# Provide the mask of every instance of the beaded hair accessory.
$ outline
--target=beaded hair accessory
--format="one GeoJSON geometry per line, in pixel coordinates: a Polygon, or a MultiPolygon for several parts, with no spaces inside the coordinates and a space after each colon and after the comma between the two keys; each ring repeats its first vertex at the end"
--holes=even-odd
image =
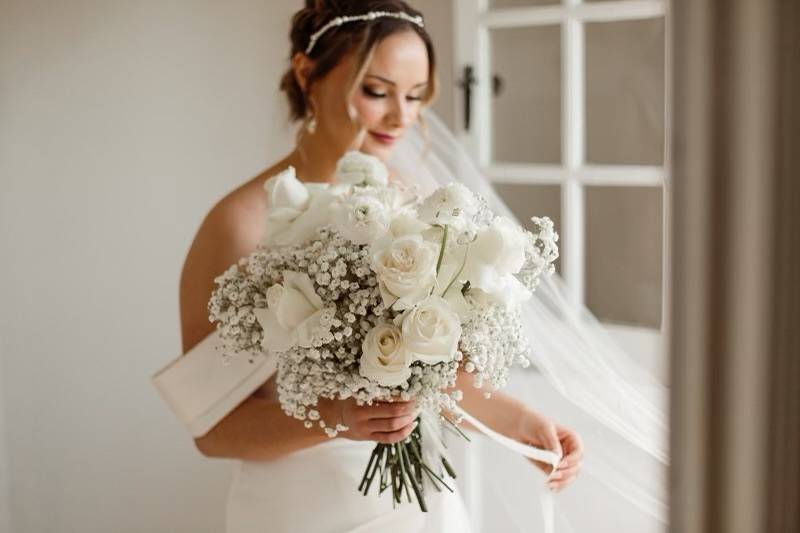
{"type": "Polygon", "coordinates": [[[340,16],[333,19],[311,36],[307,47],[305,51],[306,55],[310,54],[317,41],[325,32],[334,27],[337,27],[349,22],[367,20],[374,20],[378,18],[389,17],[404,19],[417,25],[421,28],[425,27],[421,16],[412,16],[405,12],[372,11],[365,14],[345,16],[340,16]]]}

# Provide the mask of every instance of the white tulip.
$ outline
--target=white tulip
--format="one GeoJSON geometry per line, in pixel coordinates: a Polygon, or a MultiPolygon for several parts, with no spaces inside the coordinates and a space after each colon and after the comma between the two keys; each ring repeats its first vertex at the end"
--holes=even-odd
{"type": "Polygon", "coordinates": [[[307,274],[289,271],[284,271],[283,276],[283,283],[272,285],[266,292],[268,308],[255,309],[254,313],[264,332],[262,347],[265,351],[282,352],[296,346],[311,347],[313,339],[326,331],[331,330],[329,321],[333,314],[333,309],[325,308],[322,300],[316,292],[310,279],[307,274]]]}
{"type": "Polygon", "coordinates": [[[267,193],[267,207],[265,229],[262,244],[269,247],[280,247],[303,243],[312,238],[318,229],[330,222],[330,205],[336,197],[342,194],[344,189],[340,187],[330,187],[326,184],[305,184],[297,179],[294,167],[290,166],[288,169],[272,177],[265,182],[264,187],[267,193]]]}
{"type": "Polygon", "coordinates": [[[526,239],[523,231],[516,223],[505,217],[497,217],[489,227],[479,231],[474,242],[470,244],[463,270],[458,279],[468,280],[473,288],[480,289],[497,302],[513,305],[530,297],[530,292],[515,276],[523,267],[525,260],[526,239]]]}

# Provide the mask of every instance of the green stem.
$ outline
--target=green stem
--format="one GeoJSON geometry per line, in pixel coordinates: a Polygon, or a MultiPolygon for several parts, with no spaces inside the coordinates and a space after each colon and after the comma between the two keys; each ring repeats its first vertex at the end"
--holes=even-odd
{"type": "Polygon", "coordinates": [[[439,255],[436,266],[436,271],[437,277],[443,260],[448,233],[449,226],[444,224],[443,229],[444,229],[443,234],[442,242],[439,255]]]}
{"type": "Polygon", "coordinates": [[[447,293],[453,284],[458,278],[458,277],[462,272],[465,266],[467,257],[469,250],[469,246],[467,246],[462,263],[459,269],[449,283],[443,292],[441,296],[444,297],[447,293]]]}
{"type": "Polygon", "coordinates": [[[441,457],[441,460],[445,468],[450,476],[454,479],[456,479],[456,474],[453,468],[450,464],[445,457],[441,457]]]}
{"type": "MultiPolygon", "coordinates": [[[[423,512],[427,512],[427,508],[424,497],[416,479],[409,475],[408,478],[416,496],[420,508],[423,512]]],[[[401,458],[401,465],[405,464],[405,468],[403,471],[404,475],[411,470],[411,467],[405,443],[398,443],[399,450],[401,458]]]]}
{"type": "Polygon", "coordinates": [[[431,481],[434,487],[437,491],[441,492],[441,489],[438,484],[437,481],[446,487],[451,493],[454,490],[438,475],[425,463],[421,456],[421,449],[419,441],[413,441],[411,448],[418,463],[431,481]]]}
{"type": "Polygon", "coordinates": [[[376,446],[373,450],[363,476],[361,482],[358,487],[359,492],[362,492],[365,485],[369,476],[369,474],[378,455],[380,447],[376,446]]]}
{"type": "MultiPolygon", "coordinates": [[[[408,487],[409,483],[410,483],[408,474],[406,468],[405,462],[403,459],[403,444],[398,442],[394,445],[395,447],[396,453],[399,459],[398,463],[399,463],[402,482],[403,482],[402,486],[406,491],[408,502],[410,503],[412,502],[411,491],[408,487]]],[[[401,490],[401,497],[402,495],[402,488],[401,490]]]]}
{"type": "MultiPolygon", "coordinates": [[[[380,457],[378,460],[374,462],[374,465],[370,474],[366,481],[363,491],[363,493],[366,497],[373,480],[380,465],[380,457]]],[[[382,454],[385,450],[384,445],[380,444],[376,448],[379,454],[382,454]]]]}
{"type": "Polygon", "coordinates": [[[445,416],[441,417],[445,419],[445,421],[449,423],[449,427],[453,428],[454,430],[458,432],[458,434],[469,442],[471,442],[471,440],[455,423],[445,416]]]}

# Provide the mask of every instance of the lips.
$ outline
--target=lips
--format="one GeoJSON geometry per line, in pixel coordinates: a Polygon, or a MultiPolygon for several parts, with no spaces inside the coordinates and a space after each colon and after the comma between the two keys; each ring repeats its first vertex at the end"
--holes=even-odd
{"type": "Polygon", "coordinates": [[[369,131],[370,135],[372,135],[375,139],[384,144],[390,144],[395,143],[396,137],[391,135],[379,133],[377,132],[369,131]]]}

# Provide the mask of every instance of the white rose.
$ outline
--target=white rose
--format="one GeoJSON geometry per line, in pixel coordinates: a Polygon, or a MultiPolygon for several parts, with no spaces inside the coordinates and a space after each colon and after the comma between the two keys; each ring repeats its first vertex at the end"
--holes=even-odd
{"type": "Polygon", "coordinates": [[[426,241],[419,235],[409,235],[385,242],[383,246],[377,248],[372,257],[371,267],[376,274],[379,282],[379,287],[384,304],[397,310],[407,309],[428,295],[436,280],[436,265],[439,247],[434,243],[426,241]]]}
{"type": "Polygon", "coordinates": [[[362,353],[359,370],[360,375],[373,380],[381,385],[389,387],[399,385],[407,381],[411,374],[410,366],[412,361],[410,353],[405,349],[400,329],[392,324],[379,324],[368,332],[362,344],[362,353]]]}
{"type": "Polygon", "coordinates": [[[438,189],[424,200],[419,209],[420,219],[429,224],[450,225],[459,230],[465,230],[472,227],[472,217],[476,214],[478,207],[478,201],[474,194],[466,187],[460,183],[454,182],[438,189]]]}
{"type": "Polygon", "coordinates": [[[511,305],[530,298],[530,293],[514,275],[519,273],[525,261],[526,238],[523,231],[516,223],[505,217],[497,217],[488,228],[479,231],[475,241],[470,244],[463,270],[458,279],[468,280],[471,286],[481,290],[496,301],[511,305]]]}
{"type": "Polygon", "coordinates": [[[316,292],[310,279],[307,274],[285,270],[283,284],[272,285],[267,291],[267,308],[256,309],[254,313],[264,332],[262,347],[265,351],[283,352],[295,346],[311,347],[314,336],[330,330],[330,324],[326,321],[332,316],[333,310],[324,307],[324,303],[316,292]]]}
{"type": "Polygon", "coordinates": [[[269,247],[279,247],[302,243],[312,238],[317,230],[329,222],[330,218],[329,206],[336,197],[342,193],[343,189],[339,187],[330,187],[326,184],[304,184],[296,178],[295,170],[291,165],[288,169],[272,177],[265,182],[264,187],[267,193],[267,208],[265,230],[262,244],[269,247]]]}
{"type": "Polygon", "coordinates": [[[427,364],[433,364],[450,361],[454,358],[462,331],[460,319],[444,299],[438,296],[429,296],[395,319],[395,324],[400,324],[405,349],[411,353],[414,361],[420,361],[427,364]]]}
{"type": "Polygon", "coordinates": [[[333,219],[337,230],[347,239],[356,244],[370,244],[382,236],[388,231],[391,218],[389,209],[380,199],[364,194],[355,194],[341,200],[334,209],[333,219]]]}
{"type": "Polygon", "coordinates": [[[337,182],[342,184],[357,185],[368,185],[380,187],[385,187],[388,183],[388,171],[385,165],[379,158],[357,151],[350,151],[338,160],[335,177],[337,182]]]}

